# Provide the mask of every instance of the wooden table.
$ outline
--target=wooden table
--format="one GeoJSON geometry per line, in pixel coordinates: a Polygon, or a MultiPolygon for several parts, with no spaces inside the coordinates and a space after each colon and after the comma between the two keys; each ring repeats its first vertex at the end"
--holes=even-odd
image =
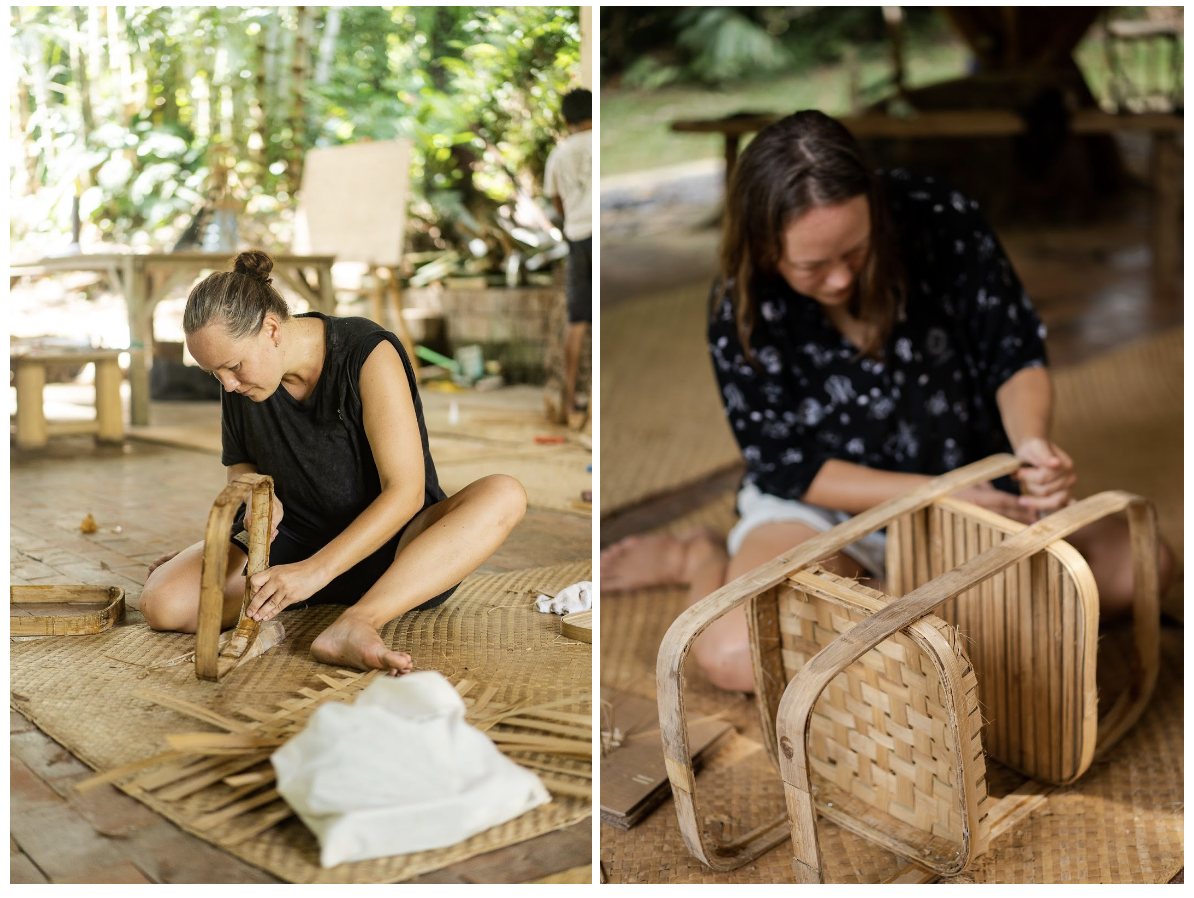
{"type": "MultiPolygon", "coordinates": [[[[1182,153],[1177,141],[1184,128],[1184,117],[1169,113],[1111,114],[1092,109],[1082,109],[1073,113],[1068,122],[1069,131],[1078,135],[1109,134],[1128,131],[1142,131],[1152,134],[1152,243],[1155,279],[1159,292],[1178,289],[1172,273],[1177,270],[1182,250],[1179,223],[1182,198],[1182,153]]],[[[922,111],[905,118],[876,114],[838,117],[839,121],[859,139],[910,139],[1007,137],[1027,133],[1027,124],[1018,113],[1007,110],[957,110],[953,111],[922,111]]],[[[781,119],[784,115],[743,113],[718,119],[675,121],[671,127],[676,132],[724,134],[727,190],[736,164],[741,138],[781,119]]]]}
{"type": "Polygon", "coordinates": [[[16,441],[19,448],[25,449],[45,447],[50,435],[93,433],[100,442],[122,442],[124,433],[120,393],[121,372],[117,363],[121,350],[71,351],[46,351],[35,350],[10,357],[10,367],[14,371],[17,394],[17,422],[16,441]],[[95,363],[96,419],[88,421],[48,422],[44,414],[43,397],[47,365],[58,363],[81,365],[89,362],[95,363]]]}
{"type": "MultiPolygon", "coordinates": [[[[129,319],[130,345],[135,363],[130,365],[131,407],[131,424],[142,425],[149,424],[149,367],[152,363],[153,334],[152,316],[155,305],[177,286],[188,283],[205,271],[230,269],[232,258],[228,253],[189,252],[153,252],[149,253],[84,253],[43,258],[35,262],[10,265],[10,276],[37,276],[70,271],[96,271],[106,276],[111,287],[124,296],[129,319]]],[[[333,255],[302,255],[274,254],[274,276],[308,302],[313,310],[332,315],[335,305],[331,274],[333,255]]]]}

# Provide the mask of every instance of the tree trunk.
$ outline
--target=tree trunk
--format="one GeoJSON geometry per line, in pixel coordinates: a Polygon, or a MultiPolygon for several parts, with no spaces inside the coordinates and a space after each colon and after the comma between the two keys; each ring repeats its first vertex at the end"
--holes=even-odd
{"type": "Polygon", "coordinates": [[[255,61],[255,88],[252,113],[257,141],[250,144],[250,158],[254,165],[260,182],[264,182],[268,162],[267,143],[267,117],[266,113],[270,51],[267,41],[267,27],[263,26],[257,33],[255,61]]]}
{"type": "Polygon", "coordinates": [[[309,41],[307,32],[310,16],[307,7],[298,5],[295,9],[296,17],[291,89],[292,105],[290,120],[292,136],[292,144],[288,161],[288,172],[292,192],[297,189],[301,178],[302,161],[306,140],[304,106],[304,96],[307,80],[309,41]]]}
{"type": "Polygon", "coordinates": [[[322,37],[320,43],[314,77],[314,86],[319,87],[325,85],[329,78],[331,66],[334,59],[337,40],[341,22],[341,13],[339,7],[329,7],[322,37]]]}
{"type": "MultiPolygon", "coordinates": [[[[86,146],[91,132],[94,126],[87,61],[81,40],[74,42],[73,65],[78,81],[82,127],[81,133],[82,145],[86,146]]],[[[84,8],[75,6],[73,11],[77,31],[81,38],[84,28],[84,8]]],[[[88,18],[95,17],[93,12],[88,18]]]]}

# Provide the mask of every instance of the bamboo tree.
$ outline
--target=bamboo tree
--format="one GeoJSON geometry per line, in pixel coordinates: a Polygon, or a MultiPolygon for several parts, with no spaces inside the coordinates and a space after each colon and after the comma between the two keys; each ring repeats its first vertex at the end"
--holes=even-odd
{"type": "Polygon", "coordinates": [[[298,5],[295,9],[294,49],[291,70],[292,75],[290,128],[292,135],[292,146],[289,153],[287,171],[292,193],[297,188],[300,182],[305,135],[304,95],[306,87],[308,66],[307,62],[309,42],[307,30],[310,19],[308,7],[298,5]]]}
{"type": "Polygon", "coordinates": [[[91,132],[94,128],[94,121],[87,64],[82,38],[84,30],[84,9],[76,6],[73,10],[76,29],[75,38],[72,42],[73,52],[73,76],[77,78],[80,101],[81,122],[82,126],[81,135],[83,147],[88,144],[91,132]]]}
{"type": "Polygon", "coordinates": [[[252,114],[257,138],[256,147],[251,141],[249,146],[250,157],[255,166],[260,183],[264,183],[267,164],[267,117],[266,113],[268,78],[268,63],[270,55],[267,39],[267,28],[257,22],[258,28],[256,34],[254,66],[255,76],[255,89],[252,100],[253,104],[252,114]]]}

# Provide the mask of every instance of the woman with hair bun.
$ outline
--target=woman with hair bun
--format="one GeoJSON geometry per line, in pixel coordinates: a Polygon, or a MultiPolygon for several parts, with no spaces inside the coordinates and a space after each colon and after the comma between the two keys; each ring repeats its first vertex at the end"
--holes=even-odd
{"type": "MultiPolygon", "coordinates": [[[[411,656],[386,645],[377,631],[407,610],[432,608],[447,600],[461,580],[486,560],[520,521],[527,501],[521,483],[505,475],[488,475],[448,498],[440,487],[431,455],[413,368],[399,339],[369,319],[332,317],[315,312],[293,316],[271,281],[272,259],[262,251],[239,253],[233,271],[210,274],[191,291],[183,316],[188,349],[199,365],[222,384],[222,459],[230,480],[245,473],[270,474],[276,482],[270,567],[253,577],[249,616],[268,621],[284,609],[330,603],[348,607],[312,644],[312,655],[321,662],[362,669],[384,669],[396,675],[412,669],[411,656]]],[[[139,607],[153,629],[193,632],[197,624],[203,545],[202,541],[152,564],[139,607]]],[[[225,584],[224,627],[235,624],[244,594],[248,520],[234,527],[225,584]]]]}
{"type": "MultiPolygon", "coordinates": [[[[1024,464],[1015,478],[965,489],[958,496],[1024,523],[1068,505],[1076,478],[1071,458],[1049,438],[1052,398],[1041,324],[1012,267],[974,202],[937,179],[903,170],[875,173],[847,128],[823,113],[804,110],[761,130],[738,162],[727,198],[719,277],[710,299],[709,346],[727,417],[748,468],[737,499],[740,519],[725,541],[710,531],[628,538],[602,553],[602,589],[613,592],[660,584],[687,584],[690,604],[815,535],[937,475],[1000,452],[1014,451],[1024,464]]],[[[1130,608],[1132,568],[1126,520],[1108,517],[1068,537],[1092,566],[1105,616],[1130,608]]],[[[714,685],[751,692],[754,682],[745,614],[741,607],[716,621],[694,641],[693,654],[714,685]]],[[[824,565],[843,575],[884,577],[884,535],[878,532],[854,544],[824,565]]],[[[1172,552],[1162,543],[1159,574],[1163,591],[1172,572],[1172,552]]]]}

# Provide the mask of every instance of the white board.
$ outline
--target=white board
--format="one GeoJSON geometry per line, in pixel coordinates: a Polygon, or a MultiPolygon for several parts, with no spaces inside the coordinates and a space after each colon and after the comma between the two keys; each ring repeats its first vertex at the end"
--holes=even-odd
{"type": "Polygon", "coordinates": [[[299,254],[335,254],[339,260],[395,267],[401,260],[403,252],[412,140],[398,139],[311,149],[306,153],[295,230],[294,251],[299,254]]]}

